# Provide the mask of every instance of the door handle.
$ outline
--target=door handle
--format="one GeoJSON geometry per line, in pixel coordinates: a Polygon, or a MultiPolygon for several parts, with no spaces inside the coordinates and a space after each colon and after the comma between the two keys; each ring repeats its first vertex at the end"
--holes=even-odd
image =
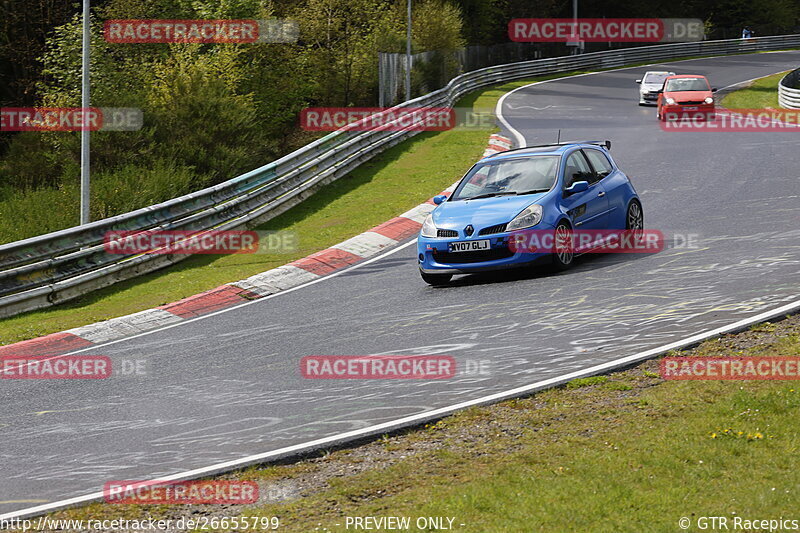
{"type": "Polygon", "coordinates": [[[603,191],[602,191],[598,193],[598,197],[604,197],[606,193],[603,191]]]}

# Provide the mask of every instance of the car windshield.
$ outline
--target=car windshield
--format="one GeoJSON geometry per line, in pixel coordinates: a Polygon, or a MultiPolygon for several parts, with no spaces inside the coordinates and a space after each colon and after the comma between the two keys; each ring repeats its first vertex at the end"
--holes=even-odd
{"type": "Polygon", "coordinates": [[[709,87],[707,81],[702,78],[678,78],[674,79],[668,80],[666,85],[665,90],[669,92],[690,91],[708,91],[709,87]]]}
{"type": "Polygon", "coordinates": [[[489,162],[477,165],[470,170],[452,196],[452,200],[462,200],[485,197],[522,194],[536,192],[544,192],[550,189],[556,181],[558,165],[560,156],[535,156],[530,157],[489,162]]]}
{"type": "Polygon", "coordinates": [[[663,84],[666,79],[669,75],[668,73],[649,73],[644,77],[643,83],[648,84],[663,84]]]}

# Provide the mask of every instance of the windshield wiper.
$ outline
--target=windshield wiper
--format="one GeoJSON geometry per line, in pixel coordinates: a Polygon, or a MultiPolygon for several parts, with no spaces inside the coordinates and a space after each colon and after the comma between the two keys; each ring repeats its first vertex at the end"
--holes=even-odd
{"type": "Polygon", "coordinates": [[[511,191],[506,192],[496,192],[483,194],[476,196],[463,199],[466,200],[470,200],[486,198],[501,196],[508,195],[515,195],[518,193],[511,191]]]}
{"type": "Polygon", "coordinates": [[[543,188],[539,189],[534,189],[526,191],[515,193],[518,195],[522,195],[538,193],[547,192],[551,189],[548,188],[543,188]]]}

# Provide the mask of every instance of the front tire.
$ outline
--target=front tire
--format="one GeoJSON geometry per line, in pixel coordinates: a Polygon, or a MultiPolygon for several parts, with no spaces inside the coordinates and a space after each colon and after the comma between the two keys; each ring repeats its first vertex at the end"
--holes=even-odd
{"type": "Polygon", "coordinates": [[[552,269],[557,272],[564,271],[570,268],[574,259],[574,255],[572,233],[572,229],[567,223],[563,221],[559,223],[554,231],[554,240],[553,242],[554,250],[551,255],[552,265],[552,269]]]}
{"type": "Polygon", "coordinates": [[[442,286],[448,284],[452,278],[452,275],[448,274],[430,274],[419,271],[423,281],[432,286],[442,286]]]}

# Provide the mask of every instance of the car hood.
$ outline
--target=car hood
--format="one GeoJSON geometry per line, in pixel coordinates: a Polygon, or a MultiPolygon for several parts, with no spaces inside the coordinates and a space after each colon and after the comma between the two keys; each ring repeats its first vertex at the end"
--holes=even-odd
{"type": "Polygon", "coordinates": [[[546,193],[518,196],[505,196],[472,200],[447,201],[439,205],[433,212],[433,221],[437,228],[445,229],[462,230],[466,225],[471,224],[478,230],[485,227],[509,222],[521,211],[543,197],[546,193]]]}
{"type": "Polygon", "coordinates": [[[641,89],[645,91],[651,92],[655,92],[659,90],[663,87],[663,84],[656,84],[642,83],[641,85],[641,89]]]}
{"type": "Polygon", "coordinates": [[[664,98],[670,97],[678,101],[701,101],[708,97],[712,97],[712,92],[709,90],[705,91],[684,91],[664,92],[664,98]]]}

